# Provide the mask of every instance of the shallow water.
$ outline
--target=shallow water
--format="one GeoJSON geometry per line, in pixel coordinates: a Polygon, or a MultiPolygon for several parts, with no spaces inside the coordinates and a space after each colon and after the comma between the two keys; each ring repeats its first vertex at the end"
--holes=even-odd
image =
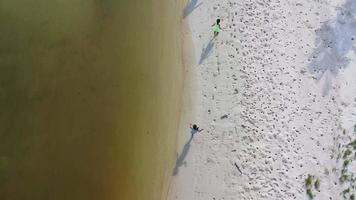
{"type": "Polygon", "coordinates": [[[180,3],[175,1],[153,0],[142,1],[134,0],[119,1],[109,0],[66,0],[56,1],[34,0],[0,0],[0,73],[0,195],[3,200],[46,199],[86,199],[154,200],[161,199],[165,196],[175,159],[175,141],[178,124],[182,84],[181,44],[179,33],[180,3]]]}

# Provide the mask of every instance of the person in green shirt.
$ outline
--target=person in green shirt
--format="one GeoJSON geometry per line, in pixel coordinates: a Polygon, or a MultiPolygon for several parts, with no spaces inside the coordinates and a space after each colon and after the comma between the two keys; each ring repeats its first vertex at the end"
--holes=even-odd
{"type": "Polygon", "coordinates": [[[220,25],[220,21],[222,20],[218,19],[215,21],[217,22],[212,25],[213,27],[214,38],[218,36],[219,32],[223,31],[222,30],[221,26],[220,25]]]}

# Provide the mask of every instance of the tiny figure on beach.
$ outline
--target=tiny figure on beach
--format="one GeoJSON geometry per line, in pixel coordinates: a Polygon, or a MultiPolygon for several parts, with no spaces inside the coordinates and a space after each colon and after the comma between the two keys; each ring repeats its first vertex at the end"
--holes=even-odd
{"type": "Polygon", "coordinates": [[[218,19],[215,21],[217,22],[212,25],[213,27],[214,38],[216,38],[218,36],[219,32],[223,31],[222,30],[221,26],[220,25],[220,21],[222,20],[218,19]]]}
{"type": "Polygon", "coordinates": [[[195,124],[191,125],[193,124],[190,124],[191,131],[192,135],[199,132],[201,132],[205,129],[201,129],[195,124]]]}

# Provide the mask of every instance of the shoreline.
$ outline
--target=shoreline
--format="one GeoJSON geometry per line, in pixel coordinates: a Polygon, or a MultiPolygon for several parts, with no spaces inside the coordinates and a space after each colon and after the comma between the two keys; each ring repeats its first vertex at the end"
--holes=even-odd
{"type": "MultiPolygon", "coordinates": [[[[184,71],[184,80],[182,103],[181,112],[178,131],[177,130],[176,147],[176,154],[175,159],[178,160],[181,153],[182,148],[184,144],[189,137],[186,133],[191,119],[192,119],[194,106],[194,100],[193,96],[194,86],[193,78],[196,73],[192,67],[195,59],[194,48],[191,35],[190,26],[188,20],[183,18],[181,21],[182,33],[181,32],[182,50],[182,60],[184,71]]],[[[172,175],[169,182],[169,187],[167,193],[166,198],[169,199],[172,192],[176,187],[175,183],[176,183],[175,177],[173,173],[176,169],[180,167],[180,163],[176,162],[173,171],[172,175]]]]}
{"type": "MultiPolygon", "coordinates": [[[[244,3],[227,1],[217,2],[207,0],[191,12],[187,17],[191,26],[192,43],[195,55],[201,55],[190,65],[192,80],[191,91],[192,97],[190,119],[205,129],[203,133],[195,135],[193,139],[185,143],[189,137],[189,130],[186,126],[188,119],[182,121],[180,131],[182,139],[178,139],[179,152],[183,157],[177,157],[182,163],[172,180],[167,200],[246,199],[308,199],[307,189],[318,200],[343,198],[340,194],[348,188],[353,188],[351,179],[356,171],[355,158],[348,156],[342,158],[354,139],[353,128],[356,123],[356,84],[352,77],[356,72],[354,65],[356,56],[347,43],[351,41],[352,32],[344,36],[337,32],[346,26],[348,31],[353,29],[352,20],[343,17],[342,13],[356,6],[356,1],[310,2],[296,3],[273,1],[269,3],[253,1],[244,3]],[[211,32],[210,27],[216,18],[222,18],[223,31],[215,40],[211,40],[211,32]],[[330,61],[334,66],[344,66],[344,60],[332,55],[340,55],[348,58],[352,62],[345,64],[345,69],[323,68],[330,61]],[[310,174],[312,184],[319,181],[320,185],[316,188],[304,185],[310,174]],[[345,41],[349,52],[345,53],[337,46],[339,41],[345,41]],[[323,45],[322,41],[335,41],[330,50],[323,45]],[[344,175],[350,178],[341,182],[339,178],[344,175]],[[343,167],[346,158],[352,164],[343,167]],[[345,23],[338,23],[341,17],[345,23]]],[[[348,198],[355,192],[351,189],[348,198]]]]}

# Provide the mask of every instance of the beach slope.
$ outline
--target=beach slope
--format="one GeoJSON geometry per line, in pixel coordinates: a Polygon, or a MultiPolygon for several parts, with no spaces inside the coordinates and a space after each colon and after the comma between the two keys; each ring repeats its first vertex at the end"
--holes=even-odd
{"type": "Polygon", "coordinates": [[[257,199],[261,200],[282,199],[307,199],[311,197],[322,200],[329,199],[352,199],[355,195],[355,139],[356,109],[355,76],[356,0],[318,1],[273,1],[255,0],[242,1],[227,0],[219,1],[208,0],[204,1],[194,1],[195,5],[185,17],[190,25],[196,60],[191,67],[193,90],[192,111],[190,121],[197,123],[206,130],[190,139],[189,127],[180,133],[183,141],[178,150],[180,166],[173,176],[168,200],[190,200],[223,199],[228,200],[257,199]],[[221,18],[223,31],[216,39],[212,39],[211,26],[217,18],[221,18]]]}

